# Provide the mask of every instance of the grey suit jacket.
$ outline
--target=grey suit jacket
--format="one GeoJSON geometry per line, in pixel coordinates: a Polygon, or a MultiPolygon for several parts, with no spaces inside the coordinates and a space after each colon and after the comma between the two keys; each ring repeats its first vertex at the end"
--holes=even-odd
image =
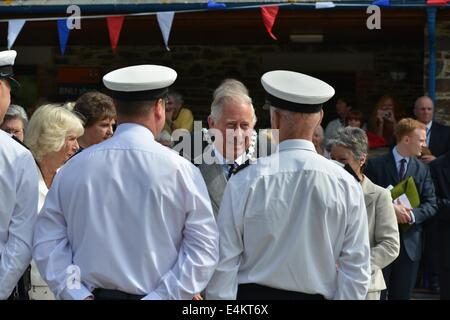
{"type": "Polygon", "coordinates": [[[368,219],[369,237],[371,252],[371,270],[372,268],[371,282],[369,288],[369,292],[384,290],[386,287],[383,276],[382,269],[394,261],[399,254],[400,248],[400,241],[397,221],[390,192],[376,185],[367,177],[365,177],[362,184],[368,219]]]}
{"type": "Polygon", "coordinates": [[[200,164],[198,167],[205,181],[211,201],[212,206],[215,217],[217,217],[224,192],[227,183],[227,179],[223,170],[222,165],[218,164],[200,164]]]}

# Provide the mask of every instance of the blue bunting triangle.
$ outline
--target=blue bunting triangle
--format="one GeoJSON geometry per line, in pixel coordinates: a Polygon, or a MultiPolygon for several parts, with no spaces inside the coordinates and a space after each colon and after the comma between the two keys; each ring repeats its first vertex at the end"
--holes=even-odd
{"type": "Polygon", "coordinates": [[[389,7],[390,5],[390,0],[376,0],[372,2],[372,5],[375,5],[381,7],[389,7]]]}
{"type": "Polygon", "coordinates": [[[58,27],[58,31],[60,46],[61,55],[64,55],[70,31],[68,27],[67,26],[67,19],[58,19],[57,22],[58,27]]]}

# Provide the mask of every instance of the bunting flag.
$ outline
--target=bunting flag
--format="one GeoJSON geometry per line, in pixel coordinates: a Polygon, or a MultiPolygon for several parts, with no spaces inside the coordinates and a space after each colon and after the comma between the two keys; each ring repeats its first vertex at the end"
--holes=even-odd
{"type": "Polygon", "coordinates": [[[207,7],[209,9],[222,9],[226,8],[226,4],[224,3],[217,3],[213,0],[208,0],[207,7]]]}
{"type": "Polygon", "coordinates": [[[168,46],[168,42],[171,30],[173,20],[175,13],[173,12],[157,12],[156,15],[159,27],[160,28],[167,51],[170,51],[170,48],[168,46]]]}
{"type": "Polygon", "coordinates": [[[316,2],[315,4],[315,8],[318,9],[334,8],[335,6],[336,5],[332,2],[316,2]]]}
{"type": "Polygon", "coordinates": [[[449,1],[450,0],[427,0],[427,5],[446,5],[449,1]]]}
{"type": "Polygon", "coordinates": [[[8,20],[8,30],[7,43],[8,49],[11,49],[15,41],[23,27],[26,21],[27,20],[21,19],[16,19],[12,20],[8,20]]]}
{"type": "Polygon", "coordinates": [[[261,7],[261,12],[264,24],[270,36],[275,40],[277,40],[276,36],[272,33],[272,29],[276,19],[279,10],[279,6],[268,6],[266,7],[261,7]]]}
{"type": "Polygon", "coordinates": [[[372,5],[375,5],[381,7],[389,7],[390,5],[390,0],[376,0],[372,2],[372,5]]]}
{"type": "Polygon", "coordinates": [[[112,17],[107,17],[107,23],[111,45],[111,46],[113,53],[115,53],[117,48],[118,42],[120,35],[123,23],[125,17],[123,16],[114,16],[112,17]]]}
{"type": "Polygon", "coordinates": [[[58,19],[57,21],[58,31],[60,46],[61,55],[64,55],[70,31],[67,25],[67,19],[58,19]]]}

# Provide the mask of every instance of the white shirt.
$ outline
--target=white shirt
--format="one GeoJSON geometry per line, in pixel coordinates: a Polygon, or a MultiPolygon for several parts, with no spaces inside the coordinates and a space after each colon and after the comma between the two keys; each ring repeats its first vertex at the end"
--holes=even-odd
{"type": "MultiPolygon", "coordinates": [[[[406,175],[407,170],[410,159],[409,157],[404,157],[398,152],[397,147],[392,148],[392,152],[395,162],[398,175],[400,175],[401,161],[401,160],[405,159],[406,160],[405,165],[405,169],[404,167],[405,173],[405,178],[409,178],[406,175]]],[[[411,214],[411,221],[408,223],[411,224],[415,223],[415,220],[414,209],[410,212],[411,214]]]]}
{"type": "Polygon", "coordinates": [[[397,172],[399,176],[400,172],[401,164],[401,160],[405,159],[406,160],[404,169],[406,174],[410,158],[408,157],[404,157],[398,152],[397,147],[395,147],[392,149],[392,153],[395,160],[397,172]]]}
{"type": "Polygon", "coordinates": [[[220,260],[215,273],[206,290],[206,299],[235,299],[239,283],[256,283],[274,288],[311,294],[321,294],[327,299],[365,299],[370,280],[370,254],[366,208],[361,187],[353,177],[337,165],[316,153],[312,142],[304,140],[287,140],[280,143],[278,152],[268,157],[258,159],[257,163],[244,169],[231,178],[228,182],[218,216],[218,222],[220,238],[220,260]],[[340,265],[336,272],[336,264],[340,265]]]}
{"type": "MultiPolygon", "coordinates": [[[[231,164],[231,161],[224,158],[222,154],[213,145],[213,150],[215,158],[217,161],[217,163],[222,165],[225,176],[228,177],[229,171],[229,166],[227,165],[231,164]]],[[[245,162],[247,157],[245,151],[244,153],[237,157],[234,161],[237,165],[241,165],[245,162]]]]}
{"type": "Polygon", "coordinates": [[[216,266],[218,258],[218,233],[206,187],[199,170],[178,154],[154,141],[151,131],[139,124],[120,124],[112,138],[85,150],[68,161],[55,177],[36,225],[33,256],[44,279],[59,299],[85,299],[94,288],[114,289],[133,294],[146,295],[145,299],[190,299],[205,288],[216,266]],[[69,273],[81,271],[81,286],[71,285],[69,273]]]}
{"type": "Polygon", "coordinates": [[[7,299],[28,266],[31,259],[32,238],[34,225],[37,214],[38,190],[38,176],[35,163],[31,153],[2,130],[0,130],[0,300],[7,299]]]}
{"type": "Polygon", "coordinates": [[[434,121],[430,121],[426,126],[426,144],[429,148],[430,144],[430,140],[431,132],[432,122],[434,121]]]}
{"type": "MultiPolygon", "coordinates": [[[[54,300],[54,297],[47,285],[41,276],[34,260],[31,261],[30,280],[32,288],[29,293],[30,300],[50,300],[48,299],[54,300]],[[43,295],[35,292],[35,287],[45,288],[47,294],[43,295]]],[[[39,213],[44,204],[46,196],[48,192],[48,188],[45,182],[41,172],[40,168],[36,165],[39,176],[39,183],[38,188],[39,192],[38,201],[38,213],[39,213]]]]}

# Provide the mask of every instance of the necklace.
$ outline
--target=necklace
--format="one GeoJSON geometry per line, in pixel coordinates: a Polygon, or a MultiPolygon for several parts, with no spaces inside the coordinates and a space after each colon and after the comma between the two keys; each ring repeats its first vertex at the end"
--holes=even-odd
{"type": "MultiPolygon", "coordinates": [[[[255,155],[256,147],[255,149],[257,138],[257,132],[253,129],[252,132],[250,139],[250,144],[248,148],[247,150],[246,148],[246,159],[253,161],[257,160],[256,159],[255,155]]],[[[213,145],[213,142],[209,133],[209,130],[205,128],[202,128],[202,132],[208,145],[213,145]]]]}

